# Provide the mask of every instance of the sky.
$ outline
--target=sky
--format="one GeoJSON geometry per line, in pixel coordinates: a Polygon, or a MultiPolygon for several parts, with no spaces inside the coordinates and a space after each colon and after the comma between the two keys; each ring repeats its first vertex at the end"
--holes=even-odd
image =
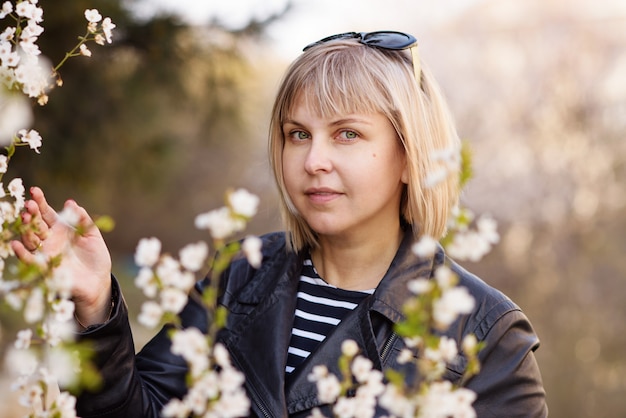
{"type": "MultiPolygon", "coordinates": [[[[480,0],[433,0],[429,1],[397,0],[293,0],[293,8],[288,16],[269,28],[270,41],[280,53],[292,58],[298,55],[303,46],[329,35],[350,31],[398,30],[410,32],[419,37],[415,30],[420,24],[428,25],[445,20],[480,0]]],[[[244,26],[251,17],[264,18],[285,8],[287,0],[141,0],[135,11],[141,16],[149,16],[158,10],[175,12],[191,24],[203,24],[213,18],[217,18],[229,27],[236,28],[244,26]]]]}

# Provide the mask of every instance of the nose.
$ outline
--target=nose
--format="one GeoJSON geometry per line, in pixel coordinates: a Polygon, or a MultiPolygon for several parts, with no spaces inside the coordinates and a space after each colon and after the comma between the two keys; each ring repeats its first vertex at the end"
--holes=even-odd
{"type": "Polygon", "coordinates": [[[322,138],[318,139],[314,137],[310,142],[309,148],[305,160],[305,168],[306,172],[313,175],[322,172],[330,172],[333,166],[331,159],[332,147],[329,141],[322,138]]]}

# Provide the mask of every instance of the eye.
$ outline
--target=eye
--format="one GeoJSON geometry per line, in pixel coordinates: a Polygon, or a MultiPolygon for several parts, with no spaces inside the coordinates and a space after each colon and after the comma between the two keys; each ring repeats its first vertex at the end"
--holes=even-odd
{"type": "Polygon", "coordinates": [[[305,131],[299,130],[294,130],[290,132],[289,132],[287,136],[289,139],[295,142],[300,142],[305,140],[310,139],[310,135],[305,131]]]}
{"type": "Polygon", "coordinates": [[[359,138],[359,134],[357,132],[350,130],[344,130],[339,133],[338,138],[339,140],[344,141],[352,141],[358,138],[359,138]]]}

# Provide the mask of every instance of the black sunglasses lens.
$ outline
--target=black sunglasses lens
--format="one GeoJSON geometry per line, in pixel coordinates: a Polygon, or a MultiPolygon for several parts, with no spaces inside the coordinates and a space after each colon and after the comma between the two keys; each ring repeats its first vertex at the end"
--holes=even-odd
{"type": "Polygon", "coordinates": [[[361,42],[367,45],[386,49],[399,50],[408,48],[416,44],[417,42],[416,38],[409,34],[391,31],[380,31],[376,32],[364,33],[361,42]]]}
{"type": "Polygon", "coordinates": [[[416,38],[409,34],[392,31],[377,31],[368,33],[348,32],[329,36],[308,45],[303,50],[305,51],[313,46],[340,39],[346,39],[359,38],[361,43],[374,47],[395,50],[400,50],[409,48],[417,44],[416,38]]]}
{"type": "Polygon", "coordinates": [[[345,39],[360,38],[361,36],[359,33],[355,32],[347,32],[345,33],[337,34],[329,36],[312,43],[308,45],[303,48],[303,51],[305,51],[313,46],[340,39],[345,39]]]}

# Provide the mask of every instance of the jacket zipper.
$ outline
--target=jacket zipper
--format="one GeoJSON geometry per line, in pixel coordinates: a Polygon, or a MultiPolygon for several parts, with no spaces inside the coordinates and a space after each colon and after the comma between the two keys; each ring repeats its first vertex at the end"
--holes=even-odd
{"type": "Polygon", "coordinates": [[[390,336],[387,339],[384,345],[380,355],[381,361],[381,365],[385,363],[390,350],[393,344],[397,338],[399,336],[394,332],[392,332],[390,336]]]}
{"type": "Polygon", "coordinates": [[[271,416],[268,411],[264,404],[262,403],[258,394],[255,389],[251,387],[252,391],[253,391],[254,399],[255,404],[258,406],[261,412],[265,418],[271,418],[271,416]]]}
{"type": "MultiPolygon", "coordinates": [[[[265,418],[272,418],[267,408],[258,393],[255,387],[251,385],[246,385],[250,390],[250,400],[254,402],[259,408],[261,412],[265,418]]],[[[241,368],[238,362],[232,355],[231,357],[231,361],[240,371],[241,368]]]]}

